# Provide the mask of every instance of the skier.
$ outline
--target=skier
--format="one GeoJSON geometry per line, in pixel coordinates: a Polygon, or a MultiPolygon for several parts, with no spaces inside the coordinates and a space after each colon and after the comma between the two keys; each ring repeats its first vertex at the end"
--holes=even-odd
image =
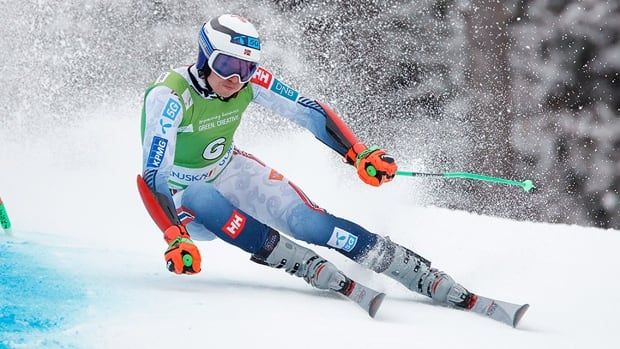
{"type": "MultiPolygon", "coordinates": [[[[342,156],[348,164],[355,167],[361,180],[372,186],[379,186],[393,180],[397,169],[396,161],[378,146],[368,147],[360,142],[333,110],[323,103],[303,96],[260,66],[261,44],[255,27],[245,18],[233,15],[222,15],[209,21],[200,28],[198,57],[195,64],[171,70],[160,76],[145,92],[141,123],[143,154],[143,174],[138,179],[141,194],[149,212],[163,232],[168,247],[164,254],[168,269],[178,274],[200,273],[200,253],[193,240],[211,240],[217,237],[250,253],[252,261],[289,272],[304,279],[314,287],[338,292],[350,297],[364,297],[363,287],[348,278],[331,263],[310,250],[299,245],[281,233],[309,243],[334,249],[363,266],[398,281],[409,289],[432,298],[436,302],[464,309],[472,309],[481,299],[457,283],[447,274],[431,267],[430,261],[389,239],[372,233],[352,222],[331,214],[311,201],[300,188],[252,155],[234,147],[233,137],[245,110],[252,101],[265,106],[312,132],[317,139],[342,156]]],[[[383,296],[370,291],[375,299],[364,299],[372,317],[383,296]]]]}

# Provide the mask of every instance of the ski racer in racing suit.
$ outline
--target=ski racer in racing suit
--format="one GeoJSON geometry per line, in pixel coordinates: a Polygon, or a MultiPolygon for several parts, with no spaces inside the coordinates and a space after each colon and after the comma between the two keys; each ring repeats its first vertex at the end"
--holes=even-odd
{"type": "Polygon", "coordinates": [[[204,24],[199,33],[199,55],[196,64],[171,70],[162,75],[146,90],[142,113],[143,172],[139,184],[147,208],[164,234],[165,241],[169,244],[165,257],[168,269],[179,274],[191,274],[200,272],[200,254],[193,240],[211,240],[217,237],[250,253],[253,261],[273,267],[281,268],[304,279],[314,287],[338,291],[345,287],[347,279],[334,265],[280,233],[312,244],[334,249],[361,265],[398,281],[411,290],[430,297],[438,302],[464,308],[469,307],[475,296],[453,280],[450,276],[431,267],[431,263],[410,250],[383,237],[370,232],[354,222],[335,216],[313,203],[297,186],[254,156],[235,147],[232,139],[246,108],[253,102],[266,107],[310,131],[320,141],[344,158],[347,164],[355,167],[360,178],[369,185],[379,186],[393,179],[397,169],[394,159],[379,147],[368,147],[360,142],[334,111],[321,102],[305,97],[259,65],[260,43],[256,30],[244,17],[223,14],[204,24]]]}

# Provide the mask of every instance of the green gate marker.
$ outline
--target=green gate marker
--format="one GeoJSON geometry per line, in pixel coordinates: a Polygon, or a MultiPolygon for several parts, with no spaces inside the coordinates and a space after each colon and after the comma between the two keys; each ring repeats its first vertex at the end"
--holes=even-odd
{"type": "Polygon", "coordinates": [[[0,225],[3,230],[8,234],[11,234],[11,223],[7,212],[4,204],[1,198],[0,199],[0,225]]]}

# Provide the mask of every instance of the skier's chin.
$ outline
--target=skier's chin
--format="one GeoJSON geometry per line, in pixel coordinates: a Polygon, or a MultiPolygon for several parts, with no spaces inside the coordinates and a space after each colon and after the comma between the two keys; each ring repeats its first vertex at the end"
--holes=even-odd
{"type": "Polygon", "coordinates": [[[216,90],[214,88],[214,92],[221,97],[226,98],[230,97],[236,93],[240,90],[240,87],[234,86],[236,87],[228,87],[222,86],[216,90]]]}

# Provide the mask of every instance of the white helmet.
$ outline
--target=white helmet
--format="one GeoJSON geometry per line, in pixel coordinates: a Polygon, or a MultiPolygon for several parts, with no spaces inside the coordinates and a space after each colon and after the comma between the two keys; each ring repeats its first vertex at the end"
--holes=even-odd
{"type": "MultiPolygon", "coordinates": [[[[254,72],[258,66],[261,46],[257,30],[248,20],[241,16],[225,14],[210,20],[203,25],[199,33],[199,52],[196,64],[197,69],[208,74],[205,69],[215,70],[221,77],[226,78],[212,66],[216,56],[220,54],[236,58],[241,61],[253,63],[254,72]]],[[[231,75],[238,75],[242,81],[247,81],[247,76],[242,77],[239,73],[231,75]]],[[[244,71],[244,74],[249,73],[244,71]]]]}

